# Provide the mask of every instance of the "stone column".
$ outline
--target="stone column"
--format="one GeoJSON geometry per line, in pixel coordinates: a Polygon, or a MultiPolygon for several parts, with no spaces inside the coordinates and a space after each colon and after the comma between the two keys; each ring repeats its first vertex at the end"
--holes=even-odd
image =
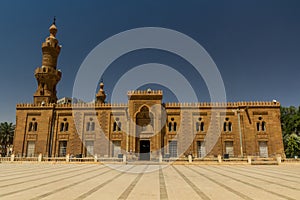
{"type": "Polygon", "coordinates": [[[41,152],[38,156],[38,162],[42,162],[42,154],[41,152]]]}
{"type": "Polygon", "coordinates": [[[15,154],[11,154],[11,156],[10,161],[13,162],[15,157],[15,154]]]}
{"type": "Polygon", "coordinates": [[[278,165],[281,164],[281,156],[277,156],[276,158],[278,165]]]}
{"type": "Polygon", "coordinates": [[[218,162],[221,163],[222,161],[222,159],[221,155],[218,155],[218,162]]]}
{"type": "Polygon", "coordinates": [[[69,162],[70,161],[70,157],[68,153],[66,156],[66,162],[69,162]]]}
{"type": "Polygon", "coordinates": [[[250,165],[252,161],[251,156],[247,156],[247,160],[250,165]]]}
{"type": "Polygon", "coordinates": [[[192,155],[190,153],[188,156],[188,162],[191,163],[192,163],[192,155]]]}

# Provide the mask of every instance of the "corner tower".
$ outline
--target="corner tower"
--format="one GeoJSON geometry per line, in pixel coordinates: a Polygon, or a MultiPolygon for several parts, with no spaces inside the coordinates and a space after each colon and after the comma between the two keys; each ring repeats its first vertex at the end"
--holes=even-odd
{"type": "Polygon", "coordinates": [[[56,103],[57,99],[56,92],[56,84],[60,81],[61,77],[61,72],[56,69],[58,56],[60,52],[61,47],[58,43],[58,41],[56,38],[57,28],[55,24],[55,18],[53,23],[49,29],[50,34],[45,40],[42,44],[42,55],[43,53],[42,62],[42,66],[37,68],[35,71],[35,76],[37,80],[38,84],[37,90],[34,94],[34,104],[39,104],[43,102],[46,103],[56,103]]]}

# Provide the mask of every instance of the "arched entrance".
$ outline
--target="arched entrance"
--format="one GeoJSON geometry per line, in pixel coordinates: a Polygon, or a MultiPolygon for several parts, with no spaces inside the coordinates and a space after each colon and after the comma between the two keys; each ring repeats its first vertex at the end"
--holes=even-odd
{"type": "Polygon", "coordinates": [[[139,153],[139,159],[142,160],[150,160],[151,156],[151,137],[152,137],[154,133],[153,128],[153,115],[150,111],[149,113],[149,109],[147,106],[143,106],[140,110],[140,111],[136,116],[136,122],[137,126],[136,127],[136,136],[137,134],[136,140],[136,144],[137,150],[135,151],[139,153]]]}

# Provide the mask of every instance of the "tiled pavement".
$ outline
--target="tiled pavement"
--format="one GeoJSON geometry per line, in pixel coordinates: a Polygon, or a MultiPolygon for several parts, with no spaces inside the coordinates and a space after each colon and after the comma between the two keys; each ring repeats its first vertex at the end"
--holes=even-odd
{"type": "Polygon", "coordinates": [[[65,200],[70,199],[161,199],[213,199],[222,200],[227,199],[231,200],[242,199],[263,199],[265,200],[286,199],[300,200],[300,164],[284,164],[277,166],[226,165],[202,165],[198,166],[192,165],[110,165],[88,164],[20,164],[0,163],[0,199],[61,199],[65,200]]]}

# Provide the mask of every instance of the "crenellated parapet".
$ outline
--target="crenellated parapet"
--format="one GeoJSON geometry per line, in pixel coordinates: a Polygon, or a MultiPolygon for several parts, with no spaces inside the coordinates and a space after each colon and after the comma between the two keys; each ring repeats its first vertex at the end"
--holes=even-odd
{"type": "Polygon", "coordinates": [[[29,109],[37,109],[50,108],[54,108],[56,104],[52,103],[39,104],[29,103],[19,103],[21,104],[17,104],[16,107],[18,109],[26,108],[29,109]]]}
{"type": "Polygon", "coordinates": [[[153,90],[150,89],[146,90],[134,90],[128,91],[128,93],[126,94],[131,95],[163,95],[163,91],[161,90],[153,90]]]}
{"type": "Polygon", "coordinates": [[[192,103],[188,103],[184,102],[184,103],[173,102],[169,103],[165,103],[165,107],[168,108],[184,108],[195,107],[200,108],[198,107],[214,108],[218,108],[237,107],[280,107],[280,102],[274,101],[249,101],[247,102],[243,101],[241,102],[206,102],[192,103]]]}
{"type": "Polygon", "coordinates": [[[128,99],[131,100],[162,100],[163,95],[163,91],[161,90],[154,90],[149,89],[145,90],[134,90],[128,91],[128,99]]]}
{"type": "Polygon", "coordinates": [[[21,103],[16,105],[17,108],[53,108],[51,107],[60,108],[127,108],[129,104],[125,103],[80,103],[70,104],[72,103],[64,104],[56,104],[52,103],[44,104],[23,103],[21,103]]]}
{"type": "MultiPolygon", "coordinates": [[[[280,102],[270,101],[251,101],[247,102],[204,102],[194,103],[186,102],[182,103],[174,102],[165,103],[165,107],[167,108],[190,107],[240,107],[280,107],[280,102]]],[[[90,103],[60,104],[49,103],[41,104],[25,103],[21,103],[16,105],[17,108],[39,108],[43,107],[47,108],[51,107],[62,108],[113,108],[124,108],[128,107],[128,103],[90,103]]]]}
{"type": "MultiPolygon", "coordinates": [[[[76,108],[101,108],[99,109],[104,108],[126,108],[129,106],[125,103],[99,103],[95,102],[97,103],[83,103],[69,104],[65,104],[68,105],[71,107],[76,108]]],[[[63,105],[58,105],[61,106],[63,105]]]]}

